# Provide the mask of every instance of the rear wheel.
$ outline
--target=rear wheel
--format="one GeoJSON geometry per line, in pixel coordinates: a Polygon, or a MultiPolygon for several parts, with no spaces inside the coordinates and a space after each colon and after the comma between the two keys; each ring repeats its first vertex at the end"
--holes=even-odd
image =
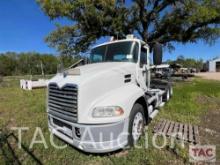
{"type": "Polygon", "coordinates": [[[137,143],[137,142],[140,138],[144,131],[144,127],[146,122],[144,113],[144,109],[142,105],[137,103],[137,104],[134,105],[130,114],[129,119],[129,128],[128,145],[131,146],[132,146],[137,143]]]}

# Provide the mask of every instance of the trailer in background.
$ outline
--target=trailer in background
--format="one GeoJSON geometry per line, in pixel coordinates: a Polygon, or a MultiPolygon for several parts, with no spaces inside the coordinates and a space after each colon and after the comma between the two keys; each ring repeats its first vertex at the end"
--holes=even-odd
{"type": "Polygon", "coordinates": [[[20,82],[20,88],[26,90],[30,90],[40,88],[46,88],[48,80],[46,79],[38,79],[37,81],[27,80],[21,79],[20,82]]]}

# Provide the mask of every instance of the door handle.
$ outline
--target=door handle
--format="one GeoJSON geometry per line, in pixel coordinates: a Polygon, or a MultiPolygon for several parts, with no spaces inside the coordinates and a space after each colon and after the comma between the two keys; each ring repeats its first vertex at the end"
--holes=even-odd
{"type": "Polygon", "coordinates": [[[142,70],[142,73],[146,73],[147,71],[146,70],[142,70]]]}

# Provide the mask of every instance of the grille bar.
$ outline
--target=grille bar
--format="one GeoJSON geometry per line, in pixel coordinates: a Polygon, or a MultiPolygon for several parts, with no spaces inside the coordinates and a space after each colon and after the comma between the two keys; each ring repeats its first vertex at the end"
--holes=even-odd
{"type": "MultiPolygon", "coordinates": [[[[62,112],[64,108],[64,107],[60,106],[56,104],[49,103],[50,108],[51,107],[54,107],[61,110],[62,112]]],[[[73,112],[77,112],[77,110],[75,109],[73,110],[70,108],[65,107],[65,110],[66,111],[73,112]]]]}
{"type": "Polygon", "coordinates": [[[54,100],[50,99],[49,102],[50,103],[59,105],[65,107],[72,108],[73,106],[72,107],[73,104],[66,103],[54,100]]]}
{"type": "Polygon", "coordinates": [[[69,84],[65,85],[63,88],[59,88],[55,83],[51,83],[48,87],[48,102],[49,114],[51,114],[57,117],[68,121],[75,122],[77,121],[77,109],[78,107],[77,102],[78,90],[77,86],[69,84]]]}
{"type": "Polygon", "coordinates": [[[61,91],[58,89],[59,90],[55,90],[51,88],[50,87],[50,91],[54,93],[54,94],[58,94],[59,96],[59,94],[67,96],[75,96],[76,98],[77,94],[76,96],[73,92],[72,94],[72,90],[71,92],[67,91],[61,91]]]}
{"type": "Polygon", "coordinates": [[[71,87],[65,87],[65,89],[59,89],[57,86],[53,85],[52,85],[51,84],[50,89],[54,89],[60,91],[67,92],[72,91],[76,91],[78,90],[71,87]]]}
{"type": "Polygon", "coordinates": [[[72,104],[77,104],[77,100],[76,102],[75,99],[69,99],[65,98],[55,97],[50,94],[51,95],[49,95],[51,100],[58,101],[65,103],[72,104]]]}
{"type": "Polygon", "coordinates": [[[77,117],[77,113],[72,113],[65,111],[63,111],[53,107],[50,107],[50,110],[55,111],[59,113],[60,113],[71,116],[71,115],[75,117],[77,117]]]}
{"type": "Polygon", "coordinates": [[[59,97],[59,98],[72,99],[70,100],[74,99],[77,100],[77,96],[73,96],[65,95],[59,96],[61,95],[53,92],[53,94],[51,90],[50,96],[59,97]]]}

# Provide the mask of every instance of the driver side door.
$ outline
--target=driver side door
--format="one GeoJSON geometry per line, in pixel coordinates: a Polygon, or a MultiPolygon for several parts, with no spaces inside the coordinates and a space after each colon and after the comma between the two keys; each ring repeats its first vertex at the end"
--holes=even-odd
{"type": "Polygon", "coordinates": [[[138,78],[139,84],[142,89],[147,90],[147,79],[148,75],[146,74],[148,74],[147,69],[147,61],[148,63],[147,54],[147,48],[143,46],[141,46],[140,55],[139,61],[138,72],[138,78]]]}

